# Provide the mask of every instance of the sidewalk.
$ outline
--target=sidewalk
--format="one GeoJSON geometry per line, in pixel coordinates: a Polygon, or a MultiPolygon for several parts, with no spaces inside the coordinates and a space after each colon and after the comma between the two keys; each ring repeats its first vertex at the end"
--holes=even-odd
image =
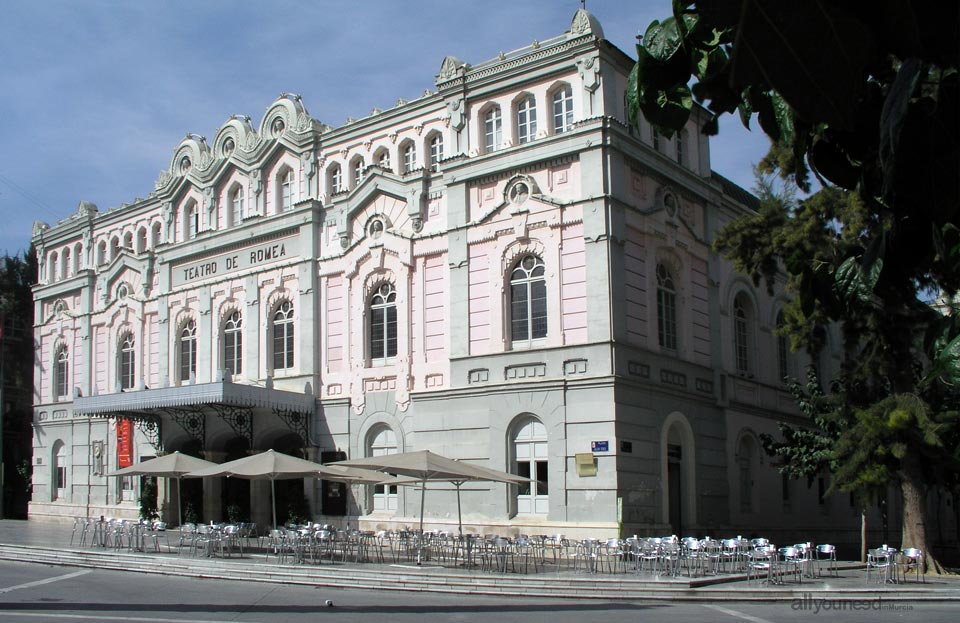
{"type": "MultiPolygon", "coordinates": [[[[69,544],[73,525],[3,519],[0,523],[0,560],[179,576],[365,589],[606,599],[611,600],[740,602],[753,601],[788,601],[801,605],[809,600],[906,601],[960,601],[960,576],[927,577],[925,583],[910,582],[903,584],[867,584],[864,570],[858,562],[840,562],[839,577],[824,577],[769,586],[736,574],[709,575],[704,577],[659,577],[648,574],[589,574],[547,566],[546,570],[536,574],[492,573],[471,569],[433,565],[353,563],[277,564],[275,557],[262,553],[223,558],[193,558],[172,553],[137,553],[69,544]]],[[[173,530],[171,542],[178,534],[173,530]]]]}

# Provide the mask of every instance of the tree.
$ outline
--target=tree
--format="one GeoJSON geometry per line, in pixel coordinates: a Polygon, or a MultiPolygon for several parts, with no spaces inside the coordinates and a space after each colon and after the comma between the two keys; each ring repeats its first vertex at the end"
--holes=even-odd
{"type": "Polygon", "coordinates": [[[716,132],[718,115],[737,112],[747,128],[755,117],[773,145],[761,164],[808,190],[811,173],[825,188],[794,208],[767,201],[757,214],[730,225],[715,242],[742,269],[771,287],[778,271],[784,270],[796,299],[788,312],[787,330],[795,343],[816,352],[826,323],[840,324],[847,354],[838,380],[824,396],[809,400],[815,432],[785,438],[786,447],[817,451],[832,468],[838,488],[867,494],[890,483],[899,486],[904,500],[902,547],[916,546],[930,553],[923,493],[930,484],[956,482],[958,412],[960,408],[960,318],[955,305],[938,310],[930,303],[939,295],[954,301],[960,282],[960,46],[960,4],[924,0],[847,1],[831,0],[758,0],[699,2],[673,1],[673,17],[649,25],[642,39],[628,94],[634,120],[641,113],[664,134],[681,129],[696,98],[715,114],[705,131],[716,132]]]}

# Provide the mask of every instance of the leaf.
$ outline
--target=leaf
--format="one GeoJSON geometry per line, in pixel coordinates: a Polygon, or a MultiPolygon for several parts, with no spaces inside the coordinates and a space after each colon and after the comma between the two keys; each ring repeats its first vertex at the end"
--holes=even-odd
{"type": "Polygon", "coordinates": [[[693,103],[689,88],[685,85],[680,85],[672,89],[655,91],[647,90],[642,93],[639,104],[646,118],[654,125],[663,130],[666,135],[683,128],[689,118],[693,103]]]}
{"type": "Polygon", "coordinates": [[[651,57],[659,61],[666,61],[672,57],[681,46],[682,38],[678,30],[676,18],[670,17],[661,22],[654,20],[648,27],[643,37],[643,45],[651,57]]]}
{"type": "Polygon", "coordinates": [[[849,161],[844,153],[832,142],[821,138],[814,141],[809,154],[810,162],[816,172],[837,186],[851,190],[856,188],[860,178],[859,169],[849,161]]]}
{"type": "Polygon", "coordinates": [[[905,60],[898,69],[896,77],[891,84],[883,105],[880,121],[880,147],[879,156],[882,169],[884,173],[884,196],[890,190],[888,182],[892,182],[892,168],[896,159],[900,137],[914,91],[923,70],[923,65],[919,59],[912,57],[905,60]]]}

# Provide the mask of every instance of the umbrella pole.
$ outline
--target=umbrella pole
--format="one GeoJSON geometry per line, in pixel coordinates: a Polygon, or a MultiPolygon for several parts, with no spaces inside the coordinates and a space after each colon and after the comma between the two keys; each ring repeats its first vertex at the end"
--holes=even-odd
{"type": "Polygon", "coordinates": [[[276,510],[275,487],[275,479],[271,479],[271,497],[272,507],[273,527],[275,531],[277,528],[276,510]]]}
{"type": "Polygon", "coordinates": [[[458,511],[458,520],[459,536],[462,541],[463,537],[462,524],[461,499],[461,490],[462,482],[454,482],[457,491],[458,511]]]}
{"type": "Polygon", "coordinates": [[[182,524],[182,514],[181,494],[182,480],[182,476],[177,476],[177,495],[178,517],[178,529],[182,524]]]}
{"type": "Polygon", "coordinates": [[[417,565],[421,565],[421,558],[423,549],[424,531],[423,533],[424,507],[426,483],[426,479],[422,480],[420,517],[419,544],[417,558],[417,565]]]}

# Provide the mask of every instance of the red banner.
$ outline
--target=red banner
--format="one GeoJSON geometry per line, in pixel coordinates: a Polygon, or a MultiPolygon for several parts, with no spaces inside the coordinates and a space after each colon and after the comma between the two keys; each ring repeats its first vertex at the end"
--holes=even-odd
{"type": "Polygon", "coordinates": [[[118,468],[124,468],[133,465],[133,430],[132,421],[127,418],[122,418],[117,420],[116,424],[117,442],[118,468]]]}

